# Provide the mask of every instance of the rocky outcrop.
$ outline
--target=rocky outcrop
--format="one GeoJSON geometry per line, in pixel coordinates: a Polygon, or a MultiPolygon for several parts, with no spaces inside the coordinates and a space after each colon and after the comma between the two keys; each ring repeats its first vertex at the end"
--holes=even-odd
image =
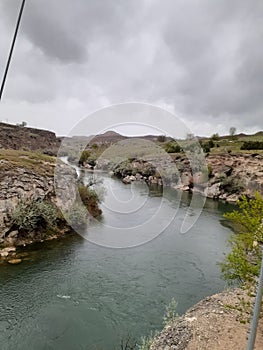
{"type": "Polygon", "coordinates": [[[242,194],[251,198],[256,190],[263,195],[263,156],[256,154],[227,154],[217,154],[206,157],[205,166],[200,169],[193,170],[187,157],[182,155],[176,156],[172,158],[172,162],[168,162],[164,159],[160,158],[152,159],[145,161],[135,159],[130,161],[124,161],[113,169],[113,173],[122,179],[125,184],[129,184],[134,181],[144,181],[150,185],[154,184],[159,186],[166,185],[172,186],[173,188],[185,191],[195,191],[209,198],[225,200],[231,202],[236,202],[242,194]]]}
{"type": "Polygon", "coordinates": [[[225,154],[221,155],[212,155],[207,158],[208,167],[211,169],[208,191],[207,195],[213,198],[229,199],[235,195],[246,194],[244,195],[252,196],[255,191],[257,191],[263,194],[263,156],[256,154],[253,155],[249,154],[225,154]]]}
{"type": "MultiPolygon", "coordinates": [[[[8,150],[0,150],[0,244],[5,245],[11,245],[16,244],[19,234],[18,230],[12,230],[12,214],[19,203],[23,203],[27,204],[34,200],[47,199],[55,204],[59,206],[58,200],[54,188],[54,170],[55,166],[60,168],[63,175],[60,180],[60,186],[67,189],[63,198],[64,202],[72,203],[76,195],[75,183],[77,174],[74,169],[61,162],[56,165],[55,158],[28,152],[8,150]]],[[[2,251],[2,254],[10,253],[7,251],[2,251]]]]}
{"type": "MultiPolygon", "coordinates": [[[[254,300],[253,296],[248,295],[248,291],[237,288],[235,289],[230,289],[203,299],[175,321],[165,327],[162,332],[157,335],[150,347],[151,350],[194,350],[198,349],[207,350],[223,350],[227,349],[238,350],[247,348],[249,328],[254,300]]],[[[263,345],[263,319],[261,318],[259,322],[255,346],[256,350],[262,349],[263,345]]]]}
{"type": "Polygon", "coordinates": [[[59,147],[61,143],[61,139],[57,138],[54,132],[38,129],[3,123],[0,123],[0,149],[9,149],[31,151],[38,151],[50,155],[56,155],[58,151],[59,147]]]}

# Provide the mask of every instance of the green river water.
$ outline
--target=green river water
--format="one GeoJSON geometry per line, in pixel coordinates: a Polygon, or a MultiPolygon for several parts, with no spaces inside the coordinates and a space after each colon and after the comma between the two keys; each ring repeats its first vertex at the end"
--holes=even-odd
{"type": "MultiPolygon", "coordinates": [[[[120,341],[129,335],[136,339],[162,327],[162,319],[166,306],[173,297],[179,302],[177,310],[180,315],[201,299],[223,289],[226,283],[220,278],[220,269],[217,263],[223,260],[223,254],[227,249],[227,240],[231,231],[222,224],[222,213],[232,208],[226,203],[207,200],[201,215],[190,231],[183,235],[178,230],[189,204],[190,198],[189,193],[183,193],[175,219],[158,237],[147,243],[134,248],[118,249],[108,248],[94,244],[77,235],[72,235],[59,240],[36,244],[25,248],[25,257],[20,265],[12,266],[5,263],[0,266],[0,350],[63,350],[120,349],[120,341]]],[[[160,197],[157,192],[149,193],[144,185],[139,184],[132,186],[136,202],[144,202],[144,207],[133,215],[114,214],[109,208],[115,199],[111,190],[106,192],[104,199],[103,232],[94,231],[93,235],[107,235],[107,223],[117,227],[128,226],[136,221],[140,223],[151,214],[157,205],[160,197]]],[[[112,188],[124,199],[131,197],[131,188],[118,180],[105,176],[104,183],[106,188],[112,188]]],[[[164,204],[169,212],[178,205],[178,192],[171,189],[167,193],[164,204]]],[[[163,213],[161,220],[166,219],[163,213]]]]}

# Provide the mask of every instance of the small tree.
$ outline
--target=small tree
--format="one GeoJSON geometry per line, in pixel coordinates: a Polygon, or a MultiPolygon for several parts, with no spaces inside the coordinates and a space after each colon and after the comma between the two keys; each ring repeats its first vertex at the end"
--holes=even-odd
{"type": "Polygon", "coordinates": [[[230,127],[229,132],[230,136],[232,136],[233,137],[236,133],[236,127],[230,127]]]}

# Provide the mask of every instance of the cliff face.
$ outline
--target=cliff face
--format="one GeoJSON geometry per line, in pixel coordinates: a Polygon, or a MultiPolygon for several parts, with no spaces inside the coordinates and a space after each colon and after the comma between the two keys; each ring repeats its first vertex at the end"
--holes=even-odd
{"type": "Polygon", "coordinates": [[[51,155],[56,155],[60,145],[61,141],[60,139],[56,137],[55,133],[45,130],[31,128],[8,124],[0,123],[0,149],[9,149],[31,151],[39,151],[51,155]]]}
{"type": "Polygon", "coordinates": [[[194,182],[195,186],[195,190],[209,198],[226,200],[230,202],[236,202],[241,195],[246,195],[251,198],[256,190],[263,195],[263,155],[239,154],[227,154],[221,154],[209,155],[206,159],[208,170],[208,182],[204,183],[200,182],[201,175],[199,172],[193,173],[187,160],[180,158],[175,160],[177,167],[180,168],[181,182],[182,182],[179,186],[175,185],[175,187],[185,190],[189,190],[194,182]]]}
{"type": "Polygon", "coordinates": [[[263,155],[239,154],[232,155],[230,154],[225,154],[223,155],[212,155],[207,158],[207,162],[211,172],[207,190],[206,193],[207,197],[214,198],[226,199],[235,201],[240,194],[251,196],[257,191],[263,195],[263,155]]]}
{"type": "MultiPolygon", "coordinates": [[[[59,204],[56,197],[54,186],[54,178],[55,158],[30,152],[9,150],[0,150],[0,243],[12,244],[16,238],[16,234],[10,230],[12,227],[12,214],[14,210],[19,203],[28,203],[33,200],[42,199],[48,199],[55,204],[59,204]]],[[[73,202],[76,195],[75,183],[76,175],[74,169],[62,163],[56,166],[61,167],[64,176],[60,180],[60,185],[68,190],[63,192],[65,195],[64,201],[73,202]]]]}

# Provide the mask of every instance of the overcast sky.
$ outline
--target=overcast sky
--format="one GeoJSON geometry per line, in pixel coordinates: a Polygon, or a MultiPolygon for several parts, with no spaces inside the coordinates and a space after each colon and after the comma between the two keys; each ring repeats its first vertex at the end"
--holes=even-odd
{"type": "MultiPolygon", "coordinates": [[[[226,134],[231,126],[236,126],[238,132],[253,132],[263,129],[263,0],[230,0],[61,0],[27,0],[17,41],[0,109],[0,120],[14,123],[26,121],[29,125],[53,130],[60,135],[66,135],[77,122],[100,108],[124,102],[143,102],[164,108],[180,117],[188,128],[197,135],[210,135],[215,132],[226,134]]],[[[21,0],[0,0],[0,68],[2,77],[21,0]]],[[[122,122],[132,122],[127,114],[122,122]]],[[[97,124],[94,117],[91,124],[97,124]]]]}

